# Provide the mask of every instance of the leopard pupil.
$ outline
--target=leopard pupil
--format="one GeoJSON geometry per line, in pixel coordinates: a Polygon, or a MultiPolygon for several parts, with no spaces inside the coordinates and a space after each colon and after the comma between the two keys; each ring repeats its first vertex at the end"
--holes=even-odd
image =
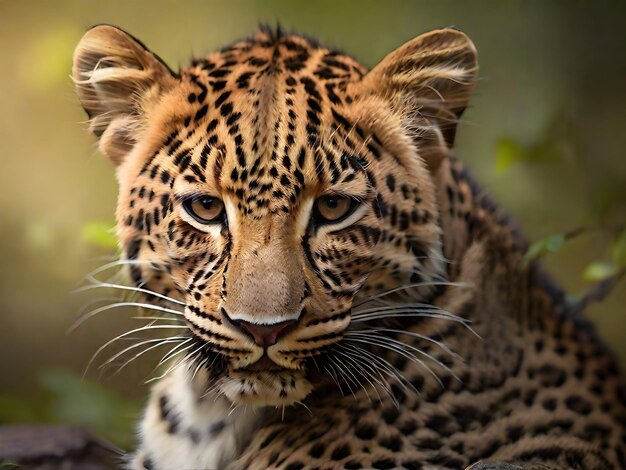
{"type": "Polygon", "coordinates": [[[200,202],[205,210],[210,210],[212,207],[214,202],[212,198],[206,197],[204,198],[202,198],[200,202]]]}

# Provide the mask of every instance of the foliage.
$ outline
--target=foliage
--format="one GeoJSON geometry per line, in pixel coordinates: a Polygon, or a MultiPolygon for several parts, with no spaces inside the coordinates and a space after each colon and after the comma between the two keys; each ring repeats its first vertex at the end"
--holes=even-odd
{"type": "Polygon", "coordinates": [[[16,463],[9,461],[5,461],[0,461],[0,470],[7,470],[12,469],[19,468],[19,465],[16,463]]]}
{"type": "Polygon", "coordinates": [[[93,221],[84,225],[81,233],[83,241],[96,248],[100,248],[106,250],[115,250],[118,245],[113,224],[100,221],[93,221]]]}
{"type": "MultiPolygon", "coordinates": [[[[555,253],[563,249],[568,241],[593,231],[612,235],[607,259],[594,260],[584,269],[582,276],[587,281],[613,287],[614,283],[604,281],[611,280],[618,282],[626,270],[626,230],[622,227],[613,227],[606,224],[604,220],[612,205],[616,203],[617,195],[608,184],[592,195],[589,202],[590,210],[588,216],[590,223],[564,233],[551,235],[531,243],[522,259],[521,268],[525,268],[531,263],[551,253],[555,253]]],[[[497,174],[503,175],[514,165],[542,164],[556,162],[563,164],[567,161],[580,160],[582,151],[576,144],[574,128],[576,123],[560,109],[547,124],[537,140],[529,144],[524,144],[510,137],[501,138],[496,144],[495,169],[497,174]]]]}
{"type": "Polygon", "coordinates": [[[548,253],[553,253],[559,251],[565,243],[566,239],[565,235],[554,235],[538,240],[532,243],[527,250],[522,260],[522,267],[524,268],[530,264],[533,261],[543,256],[548,253]]]}
{"type": "MultiPolygon", "coordinates": [[[[611,277],[620,277],[626,269],[626,229],[620,229],[618,230],[612,229],[617,233],[610,245],[608,260],[598,260],[594,261],[587,266],[583,273],[583,277],[588,281],[596,282],[604,280],[611,277]]],[[[601,227],[582,227],[563,234],[553,235],[536,241],[530,244],[522,260],[522,268],[524,268],[534,261],[549,253],[555,253],[563,248],[568,240],[570,240],[590,231],[594,228],[597,230],[611,232],[611,227],[601,227]]]]}
{"type": "Polygon", "coordinates": [[[129,447],[133,440],[132,427],[138,415],[139,409],[137,403],[127,400],[100,384],[84,379],[69,371],[56,369],[42,372],[37,379],[39,391],[41,396],[37,399],[6,394],[0,394],[0,423],[33,423],[74,424],[83,426],[91,430],[97,435],[110,440],[123,447],[129,447]]]}
{"type": "Polygon", "coordinates": [[[572,157],[576,152],[576,145],[572,140],[574,123],[563,110],[558,110],[548,122],[535,142],[525,144],[514,138],[506,136],[498,140],[496,147],[495,169],[497,174],[501,175],[505,173],[515,164],[536,164],[563,161],[572,157]]]}

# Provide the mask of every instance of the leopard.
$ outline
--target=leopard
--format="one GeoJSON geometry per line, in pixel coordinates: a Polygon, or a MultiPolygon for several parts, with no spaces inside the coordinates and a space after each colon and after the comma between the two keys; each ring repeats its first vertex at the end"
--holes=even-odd
{"type": "Polygon", "coordinates": [[[75,49],[71,76],[101,153],[115,165],[119,194],[116,213],[117,234],[131,290],[142,296],[143,304],[168,317],[176,332],[170,357],[173,363],[154,384],[138,428],[138,445],[123,464],[130,469],[475,469],[626,469],[626,388],[616,360],[589,322],[536,260],[524,264],[528,243],[516,225],[495,203],[454,152],[455,135],[478,79],[478,51],[468,36],[455,27],[432,30],[404,43],[369,70],[351,57],[307,37],[265,25],[253,34],[174,71],[139,40],[115,26],[103,24],[88,29],[75,49]]]}

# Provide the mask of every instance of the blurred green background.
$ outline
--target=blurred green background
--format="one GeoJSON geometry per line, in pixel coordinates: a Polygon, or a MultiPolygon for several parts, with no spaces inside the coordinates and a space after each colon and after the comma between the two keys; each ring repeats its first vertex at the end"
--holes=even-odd
{"type": "MultiPolygon", "coordinates": [[[[466,32],[476,43],[479,53],[481,81],[457,138],[457,152],[505,210],[514,216],[532,241],[582,227],[602,227],[568,241],[559,250],[544,257],[549,270],[574,296],[588,289],[594,280],[614,269],[616,230],[626,219],[626,29],[623,24],[626,3],[617,1],[309,1],[186,1],[0,1],[0,159],[0,215],[0,423],[39,421],[83,422],[127,445],[131,426],[145,394],[153,360],[140,361],[114,377],[99,379],[97,370],[80,377],[96,347],[133,325],[129,311],[112,311],[88,323],[69,336],[65,332],[78,312],[77,302],[68,295],[86,273],[114,255],[105,229],[112,226],[116,197],[115,169],[96,152],[94,140],[86,134],[85,118],[69,79],[72,50],[87,27],[96,23],[116,23],[143,41],[173,68],[254,31],[258,23],[281,24],[285,29],[300,31],[353,55],[370,67],[400,44],[427,30],[452,24],[466,32]]],[[[587,313],[622,362],[626,363],[626,284],[623,280],[603,303],[593,305],[587,313]]]]}

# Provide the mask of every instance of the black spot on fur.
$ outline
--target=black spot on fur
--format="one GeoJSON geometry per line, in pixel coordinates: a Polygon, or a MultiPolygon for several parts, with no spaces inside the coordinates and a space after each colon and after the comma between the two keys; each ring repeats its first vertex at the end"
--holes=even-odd
{"type": "Polygon", "coordinates": [[[438,450],[442,447],[442,443],[439,439],[432,437],[429,437],[420,439],[416,443],[417,448],[434,450],[438,450]]]}
{"type": "Polygon", "coordinates": [[[371,440],[376,436],[377,432],[377,428],[373,425],[368,424],[366,425],[361,425],[356,428],[355,433],[356,437],[363,440],[371,440]]]}
{"type": "Polygon", "coordinates": [[[350,455],[350,449],[349,445],[345,444],[341,444],[334,449],[331,455],[331,459],[337,461],[341,460],[350,455]]]}
{"type": "Polygon", "coordinates": [[[395,190],[395,179],[393,175],[392,174],[388,174],[385,180],[388,188],[391,192],[394,192],[395,190]]]}
{"type": "Polygon", "coordinates": [[[381,459],[376,461],[372,462],[372,467],[375,469],[391,469],[396,468],[396,462],[390,459],[381,459]]]}
{"type": "Polygon", "coordinates": [[[179,428],[180,424],[179,418],[176,413],[172,408],[167,397],[164,395],[162,395],[159,400],[159,404],[161,419],[167,423],[167,433],[173,434],[177,432],[179,428]]]}
{"type": "Polygon", "coordinates": [[[589,414],[593,409],[592,405],[581,397],[577,395],[574,395],[566,398],[565,403],[568,409],[580,414],[585,415],[589,414]]]}
{"type": "Polygon", "coordinates": [[[300,470],[304,468],[304,464],[303,464],[299,462],[294,462],[292,463],[291,463],[285,467],[285,470],[300,470]]]}
{"type": "Polygon", "coordinates": [[[362,464],[356,461],[348,461],[343,464],[343,468],[349,470],[358,470],[363,468],[362,464]]]}
{"type": "Polygon", "coordinates": [[[208,429],[208,433],[211,435],[216,435],[220,433],[226,426],[227,425],[225,421],[216,421],[210,425],[208,429]]]}
{"type": "Polygon", "coordinates": [[[386,448],[395,453],[399,452],[402,448],[402,440],[397,436],[392,436],[394,437],[390,437],[382,439],[379,442],[381,446],[386,448]]]}
{"type": "Polygon", "coordinates": [[[524,432],[524,430],[522,426],[509,426],[506,428],[506,432],[507,440],[510,442],[515,442],[521,438],[524,432]]]}
{"type": "Polygon", "coordinates": [[[325,450],[325,446],[320,443],[316,443],[318,444],[313,445],[309,451],[310,456],[315,458],[319,458],[324,454],[325,450]]]}

